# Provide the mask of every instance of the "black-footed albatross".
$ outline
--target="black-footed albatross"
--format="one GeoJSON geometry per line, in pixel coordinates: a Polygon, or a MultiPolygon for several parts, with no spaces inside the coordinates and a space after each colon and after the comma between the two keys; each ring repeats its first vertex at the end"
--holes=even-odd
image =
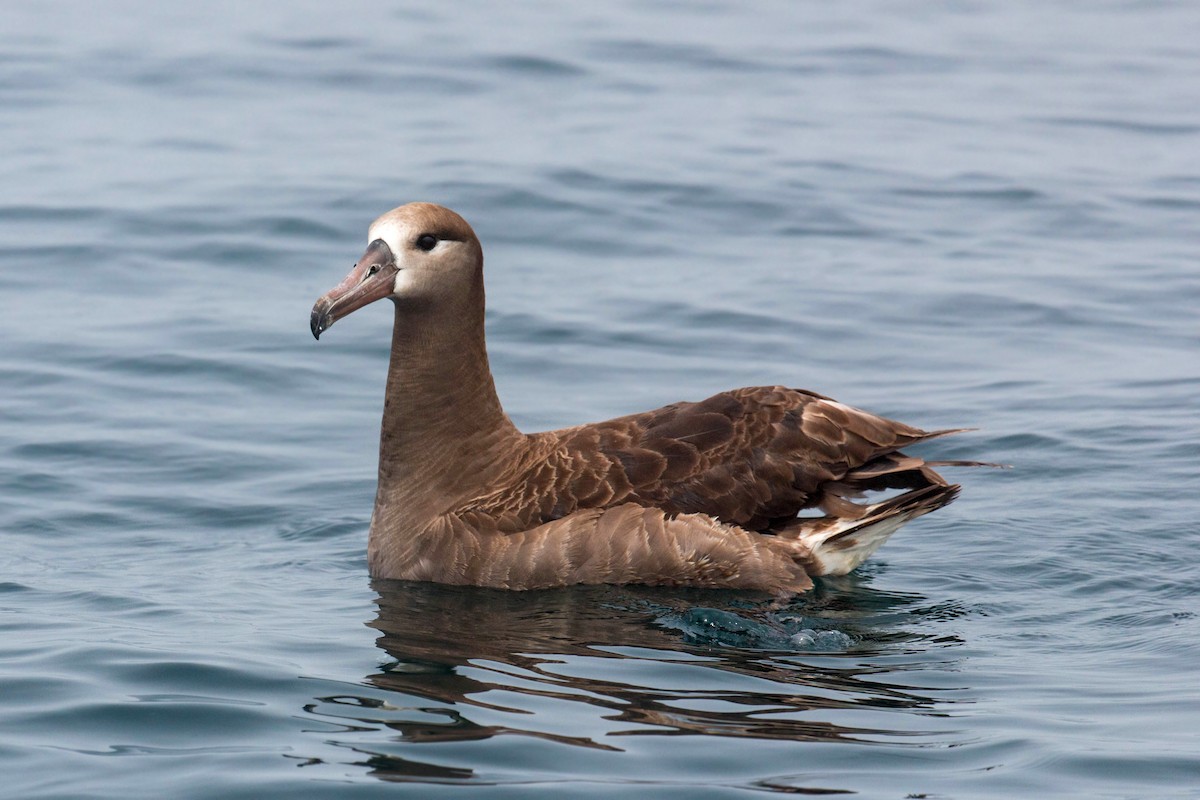
{"type": "Polygon", "coordinates": [[[382,424],[377,492],[369,532],[369,569],[375,577],[526,590],[577,584],[619,583],[757,589],[784,596],[811,588],[811,576],[845,574],[864,562],[901,524],[949,504],[959,492],[931,467],[975,462],[930,462],[900,453],[900,448],[957,431],[926,431],[855,409],[810,391],[775,386],[734,389],[698,402],[678,402],[656,410],[554,431],[524,434],[509,420],[498,400],[485,348],[483,251],[473,229],[457,213],[434,204],[414,203],[394,209],[371,223],[367,250],[345,279],[313,305],[310,328],[316,337],[350,312],[386,297],[395,302],[395,317],[382,424]],[[874,505],[855,503],[867,490],[906,490],[874,505]]]}

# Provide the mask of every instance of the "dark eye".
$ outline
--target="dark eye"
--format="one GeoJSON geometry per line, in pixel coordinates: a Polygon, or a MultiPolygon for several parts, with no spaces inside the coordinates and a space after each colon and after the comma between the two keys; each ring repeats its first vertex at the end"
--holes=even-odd
{"type": "Polygon", "coordinates": [[[434,235],[428,234],[422,234],[416,241],[417,248],[427,252],[433,250],[436,246],[439,240],[434,235]]]}

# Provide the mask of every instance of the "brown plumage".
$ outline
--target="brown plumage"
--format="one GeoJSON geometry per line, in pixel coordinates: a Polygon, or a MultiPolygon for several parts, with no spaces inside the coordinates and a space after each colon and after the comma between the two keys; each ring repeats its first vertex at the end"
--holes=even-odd
{"type": "Polygon", "coordinates": [[[315,337],[352,310],[384,297],[395,300],[396,311],[380,448],[379,482],[369,541],[369,566],[374,576],[527,590],[578,583],[633,583],[750,588],[782,594],[809,589],[812,575],[846,573],[860,564],[904,522],[950,503],[957,493],[928,463],[900,452],[900,448],[955,431],[928,432],[854,409],[812,392],[775,386],[739,389],[603,422],[525,436],[512,425],[497,399],[484,344],[483,252],[470,226],[452,210],[420,202],[397,208],[372,223],[368,250],[341,284],[316,302],[311,320],[315,337]],[[854,502],[868,490],[906,490],[873,506],[854,502]]]}

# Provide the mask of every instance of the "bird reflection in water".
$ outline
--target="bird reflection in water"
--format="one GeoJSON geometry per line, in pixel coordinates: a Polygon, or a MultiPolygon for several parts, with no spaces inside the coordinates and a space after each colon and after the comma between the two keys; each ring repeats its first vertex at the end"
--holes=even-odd
{"type": "Polygon", "coordinates": [[[928,744],[931,737],[945,738],[949,705],[964,702],[953,685],[930,688],[929,672],[952,673],[954,639],[931,640],[920,632],[920,620],[962,615],[962,609],[933,606],[922,596],[872,591],[854,575],[827,582],[782,610],[746,594],[603,586],[526,593],[377,580],[379,616],[372,623],[390,660],[365,682],[382,691],[371,697],[344,695],[319,698],[308,710],[354,734],[344,744],[367,757],[358,763],[380,778],[406,781],[479,782],[473,769],[411,760],[415,745],[519,736],[615,754],[631,748],[631,736],[692,735],[834,743],[911,742],[928,744]],[[892,712],[895,728],[854,726],[863,711],[892,712]],[[904,681],[904,672],[925,671],[919,687],[904,681]]]}

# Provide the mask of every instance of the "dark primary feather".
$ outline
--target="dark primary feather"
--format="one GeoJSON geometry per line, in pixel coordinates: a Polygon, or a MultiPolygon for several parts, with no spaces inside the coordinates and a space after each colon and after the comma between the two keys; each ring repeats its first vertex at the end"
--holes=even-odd
{"type": "Polygon", "coordinates": [[[753,531],[784,524],[805,508],[819,507],[838,517],[855,517],[860,507],[844,499],[872,489],[946,485],[921,459],[897,454],[898,448],[937,435],[845,406],[815,393],[781,387],[749,387],[720,393],[700,402],[683,402],[609,421],[532,435],[529,459],[519,466],[504,492],[474,500],[463,512],[474,518],[498,518],[501,530],[514,532],[588,508],[606,508],[630,502],[674,513],[703,513],[753,531]]]}

